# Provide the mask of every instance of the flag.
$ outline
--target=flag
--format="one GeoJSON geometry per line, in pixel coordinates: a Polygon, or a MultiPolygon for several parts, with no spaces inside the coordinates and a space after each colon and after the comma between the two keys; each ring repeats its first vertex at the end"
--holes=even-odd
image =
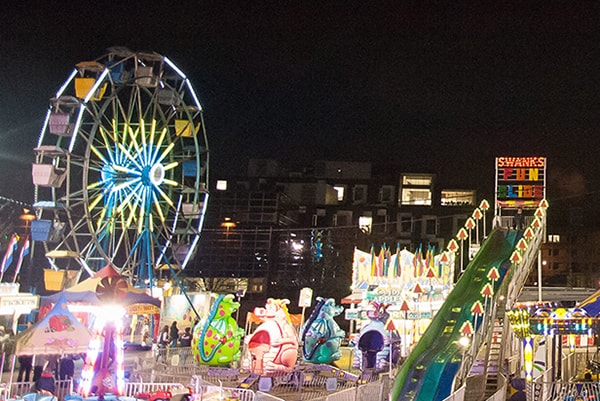
{"type": "Polygon", "coordinates": [[[427,250],[425,254],[425,259],[424,263],[426,268],[426,271],[430,266],[430,252],[431,248],[429,244],[427,250]]]}
{"type": "Polygon", "coordinates": [[[384,243],[383,248],[384,246],[383,253],[383,264],[381,274],[381,276],[386,277],[388,276],[389,262],[389,247],[384,243]]]}
{"type": "MultiPolygon", "coordinates": [[[[434,268],[435,266],[435,254],[434,256],[435,247],[433,246],[428,246],[428,248],[426,258],[426,263],[425,263],[428,269],[430,269],[435,272],[434,268]]],[[[442,276],[438,274],[438,278],[442,276]]]]}
{"type": "Polygon", "coordinates": [[[18,239],[19,239],[17,234],[12,234],[7,247],[4,257],[2,261],[2,265],[0,267],[2,274],[8,269],[12,262],[13,257],[13,253],[17,250],[18,246],[18,239]]]}
{"type": "Polygon", "coordinates": [[[18,260],[13,279],[14,284],[19,273],[24,259],[30,252],[30,243],[29,236],[27,236],[22,246],[20,251],[18,260]]]}
{"type": "Polygon", "coordinates": [[[417,257],[417,250],[415,250],[415,252],[413,255],[413,261],[412,259],[413,267],[413,276],[414,278],[418,277],[418,271],[417,264],[418,266],[417,257]]]}
{"type": "Polygon", "coordinates": [[[400,278],[401,274],[400,261],[400,245],[401,244],[397,243],[396,255],[395,264],[395,276],[398,278],[400,278]]]}
{"type": "Polygon", "coordinates": [[[416,249],[415,256],[413,262],[415,269],[415,278],[421,277],[423,274],[423,262],[422,247],[421,244],[417,250],[416,249]]]}
{"type": "Polygon", "coordinates": [[[379,255],[378,253],[377,260],[377,276],[381,277],[383,275],[383,271],[385,267],[385,243],[383,243],[383,244],[380,248],[379,255]]]}
{"type": "Polygon", "coordinates": [[[372,243],[370,251],[371,259],[371,275],[372,277],[376,275],[377,258],[375,254],[374,246],[372,243]]]}

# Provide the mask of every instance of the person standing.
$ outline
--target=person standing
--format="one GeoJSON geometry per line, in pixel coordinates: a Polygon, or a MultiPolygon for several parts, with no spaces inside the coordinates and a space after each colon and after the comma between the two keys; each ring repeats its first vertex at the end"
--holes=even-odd
{"type": "Polygon", "coordinates": [[[187,347],[191,346],[191,342],[192,338],[191,333],[191,329],[190,327],[186,327],[184,331],[181,335],[179,339],[180,345],[182,347],[187,347]]]}
{"type": "Polygon", "coordinates": [[[170,341],[171,341],[170,345],[172,348],[177,346],[177,344],[179,336],[179,331],[177,325],[177,321],[173,321],[170,327],[169,331],[170,341]]]}
{"type": "Polygon", "coordinates": [[[17,382],[30,382],[30,375],[32,370],[33,356],[29,355],[22,355],[18,357],[19,365],[19,371],[18,375],[17,382]]]}
{"type": "Polygon", "coordinates": [[[33,382],[37,382],[41,376],[44,371],[44,370],[48,363],[48,356],[41,355],[37,355],[35,358],[35,365],[33,369],[33,376],[32,380],[33,382]]]}
{"type": "Polygon", "coordinates": [[[143,346],[147,346],[149,342],[148,340],[150,336],[150,329],[149,320],[148,318],[144,318],[141,335],[142,335],[141,341],[141,345],[143,346]]]}
{"type": "Polygon", "coordinates": [[[159,334],[158,343],[159,348],[166,348],[169,343],[169,326],[165,325],[159,334]]]}
{"type": "Polygon", "coordinates": [[[73,378],[75,369],[74,361],[71,355],[67,355],[60,359],[59,364],[59,373],[58,377],[62,380],[69,379],[73,378]]]}
{"type": "Polygon", "coordinates": [[[7,348],[8,348],[6,344],[7,344],[10,337],[10,334],[7,333],[4,326],[0,326],[0,351],[3,352],[8,351],[7,348]]]}
{"type": "Polygon", "coordinates": [[[513,218],[513,229],[520,230],[522,230],[524,225],[524,221],[523,208],[519,207],[516,212],[513,218]]]}

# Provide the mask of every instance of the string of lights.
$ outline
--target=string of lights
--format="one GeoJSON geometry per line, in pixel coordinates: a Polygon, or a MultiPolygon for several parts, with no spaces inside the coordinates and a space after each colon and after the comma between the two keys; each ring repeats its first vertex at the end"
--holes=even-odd
{"type": "MultiPolygon", "coordinates": [[[[322,226],[300,227],[274,228],[254,227],[256,228],[232,228],[230,232],[234,231],[243,233],[247,232],[252,233],[261,232],[259,233],[272,232],[287,232],[292,231],[296,232],[311,231],[315,229],[324,230],[337,230],[360,229],[359,225],[346,225],[342,226],[339,225],[335,226],[322,226]]],[[[379,227],[381,226],[401,224],[408,221],[402,221],[394,220],[396,221],[391,221],[376,223],[372,223],[371,226],[379,227]]],[[[465,217],[464,213],[460,214],[447,215],[435,217],[438,220],[465,217]]],[[[223,229],[204,227],[203,232],[222,232],[223,229]]],[[[410,220],[413,223],[418,223],[430,219],[420,218],[415,218],[410,220]]]]}

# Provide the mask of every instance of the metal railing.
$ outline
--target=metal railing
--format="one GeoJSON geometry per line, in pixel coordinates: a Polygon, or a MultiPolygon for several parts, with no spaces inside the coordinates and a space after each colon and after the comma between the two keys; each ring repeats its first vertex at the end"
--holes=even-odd
{"type": "Polygon", "coordinates": [[[532,396],[534,398],[529,398],[530,394],[528,394],[528,400],[562,401],[597,400],[600,398],[600,383],[596,382],[581,382],[577,383],[573,382],[551,382],[549,383],[544,383],[544,390],[543,392],[539,386],[532,396]]]}
{"type": "Polygon", "coordinates": [[[153,354],[155,362],[161,363],[173,366],[197,366],[192,353],[191,347],[168,347],[164,348],[160,348],[153,350],[153,354]]]}
{"type": "Polygon", "coordinates": [[[149,382],[129,382],[125,384],[124,396],[133,397],[139,393],[146,393],[158,391],[169,391],[174,388],[186,387],[181,383],[155,382],[147,383],[149,382]]]}
{"type": "MultiPolygon", "coordinates": [[[[13,398],[16,396],[20,396],[27,393],[33,392],[35,384],[34,382],[14,382],[9,385],[8,391],[5,392],[3,396],[4,399],[13,398]]],[[[58,400],[64,400],[65,396],[72,394],[74,390],[73,379],[67,379],[65,380],[55,380],[55,395],[58,400]]]]}

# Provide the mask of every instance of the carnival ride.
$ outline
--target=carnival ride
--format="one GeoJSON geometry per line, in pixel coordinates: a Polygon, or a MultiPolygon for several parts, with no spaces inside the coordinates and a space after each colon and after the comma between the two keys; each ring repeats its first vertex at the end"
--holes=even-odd
{"type": "Polygon", "coordinates": [[[127,296],[142,297],[140,289],[150,289],[155,285],[159,270],[168,270],[172,279],[178,282],[176,271],[184,269],[195,253],[207,206],[209,153],[201,106],[188,78],[169,58],[153,52],[135,52],[125,48],[113,47],[95,61],[79,63],[52,98],[35,149],[35,161],[32,167],[32,177],[35,188],[35,219],[31,223],[31,237],[48,262],[46,272],[67,274],[71,280],[63,280],[51,290],[62,290],[66,283],[75,284],[85,271],[98,283],[68,294],[91,291],[100,299],[104,313],[95,316],[79,390],[82,395],[123,394],[123,302],[127,296]],[[109,267],[114,274],[98,276],[109,267]]]}
{"type": "Polygon", "coordinates": [[[211,308],[206,318],[199,322],[194,328],[192,340],[192,353],[197,363],[202,365],[217,366],[229,366],[231,363],[239,360],[241,356],[240,343],[244,333],[243,329],[239,328],[236,321],[231,315],[239,308],[240,304],[232,299],[235,297],[231,294],[227,295],[218,295],[211,308]]]}
{"type": "Polygon", "coordinates": [[[395,380],[390,399],[397,401],[418,400],[442,400],[448,397],[460,382],[470,368],[465,346],[461,344],[460,338],[479,335],[479,339],[473,338],[469,340],[470,355],[476,355],[484,342],[481,337],[486,335],[493,325],[498,304],[503,307],[514,302],[523,285],[544,236],[544,226],[545,208],[539,207],[531,225],[524,231],[520,231],[497,228],[491,232],[469,264],[427,329],[402,366],[395,380]]]}
{"type": "Polygon", "coordinates": [[[296,331],[291,323],[287,306],[289,299],[276,299],[268,298],[264,308],[256,308],[253,313],[264,320],[251,335],[245,339],[249,355],[243,360],[243,366],[251,372],[265,376],[270,376],[292,371],[296,363],[298,352],[298,337],[296,331]]]}
{"type": "Polygon", "coordinates": [[[344,307],[335,305],[335,300],[331,298],[327,299],[317,296],[315,308],[305,323],[301,333],[303,361],[311,363],[324,364],[330,364],[340,359],[341,355],[340,347],[341,341],[345,335],[345,331],[341,329],[334,319],[334,317],[342,313],[344,307]]]}
{"type": "Polygon", "coordinates": [[[32,176],[35,187],[35,219],[31,224],[32,239],[40,244],[51,268],[56,271],[63,269],[85,271],[91,274],[109,263],[139,287],[152,287],[156,270],[162,267],[170,270],[183,269],[193,256],[202,226],[208,198],[208,147],[201,106],[188,78],[169,58],[155,53],[134,52],[124,48],[113,47],[103,56],[94,61],[79,63],[53,97],[36,145],[32,176]]]}
{"type": "Polygon", "coordinates": [[[394,330],[389,330],[385,327],[391,317],[386,309],[390,306],[375,302],[371,302],[373,309],[367,312],[370,322],[362,327],[358,336],[355,340],[353,367],[362,371],[377,372],[382,372],[387,370],[399,360],[400,352],[400,335],[394,330]]]}

